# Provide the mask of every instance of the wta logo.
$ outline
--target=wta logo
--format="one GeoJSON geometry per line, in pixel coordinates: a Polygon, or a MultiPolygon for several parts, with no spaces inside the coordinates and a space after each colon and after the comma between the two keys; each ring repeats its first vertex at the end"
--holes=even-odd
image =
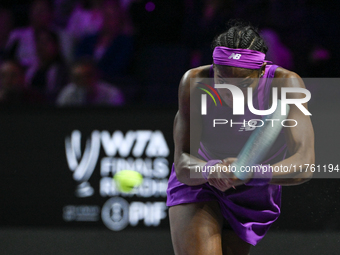
{"type": "Polygon", "coordinates": [[[100,151],[100,147],[101,135],[99,131],[92,132],[91,138],[87,139],[85,150],[82,156],[81,149],[81,132],[78,130],[74,130],[71,135],[65,139],[65,145],[67,161],[69,167],[72,172],[73,170],[73,178],[78,184],[76,191],[76,195],[79,197],[88,197],[93,195],[94,191],[89,182],[88,181],[92,174],[96,166],[98,159],[100,151]]]}
{"type": "MultiPolygon", "coordinates": [[[[197,82],[197,83],[202,85],[206,87],[207,88],[197,87],[207,93],[212,99],[214,102],[215,106],[217,106],[216,100],[215,99],[213,95],[208,89],[210,89],[217,97],[220,103],[221,106],[222,104],[222,103],[221,99],[219,95],[215,89],[209,85],[201,82],[197,82]]],[[[207,102],[207,96],[206,94],[202,94],[201,97],[201,104],[202,108],[201,109],[201,113],[202,115],[206,115],[207,113],[207,106],[206,108],[207,102]]]]}

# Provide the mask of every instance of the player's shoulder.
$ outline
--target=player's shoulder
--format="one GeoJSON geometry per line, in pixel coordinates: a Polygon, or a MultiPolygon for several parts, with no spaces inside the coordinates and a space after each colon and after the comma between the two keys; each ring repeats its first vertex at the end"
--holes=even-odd
{"type": "Polygon", "coordinates": [[[206,66],[202,66],[190,69],[187,71],[185,73],[182,77],[181,82],[181,86],[190,86],[190,80],[192,79],[199,78],[203,79],[205,78],[209,78],[209,76],[211,65],[204,65],[206,66]]]}
{"type": "Polygon", "coordinates": [[[294,72],[281,67],[278,67],[275,71],[274,78],[279,78],[275,80],[272,84],[273,87],[304,87],[304,85],[303,81],[300,76],[296,73],[294,72]]]}
{"type": "Polygon", "coordinates": [[[294,72],[281,67],[277,67],[277,69],[275,71],[274,78],[300,78],[300,76],[296,73],[294,72]]]}
{"type": "Polygon", "coordinates": [[[191,83],[192,79],[200,79],[209,78],[210,69],[210,65],[204,65],[206,66],[202,66],[188,70],[183,76],[180,83],[179,88],[179,101],[182,102],[180,101],[186,102],[190,100],[190,96],[192,96],[196,93],[193,92],[197,90],[196,89],[198,83],[196,82],[191,83]]]}

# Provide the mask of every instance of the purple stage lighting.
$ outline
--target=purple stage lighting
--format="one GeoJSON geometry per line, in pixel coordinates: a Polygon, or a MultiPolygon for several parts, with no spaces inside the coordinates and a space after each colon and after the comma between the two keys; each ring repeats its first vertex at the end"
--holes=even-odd
{"type": "Polygon", "coordinates": [[[151,12],[155,10],[155,4],[152,2],[147,2],[145,6],[145,9],[149,12],[151,12]]]}

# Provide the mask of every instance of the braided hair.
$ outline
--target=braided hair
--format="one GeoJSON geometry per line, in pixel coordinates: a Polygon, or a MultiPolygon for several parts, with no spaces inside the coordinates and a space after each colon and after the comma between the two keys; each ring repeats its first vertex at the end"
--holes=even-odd
{"type": "Polygon", "coordinates": [[[212,44],[213,49],[218,46],[222,46],[235,49],[239,48],[244,49],[249,49],[259,51],[265,53],[269,50],[264,41],[259,34],[257,28],[256,28],[249,24],[239,21],[231,20],[228,25],[230,27],[227,31],[217,36],[214,40],[212,44]]]}

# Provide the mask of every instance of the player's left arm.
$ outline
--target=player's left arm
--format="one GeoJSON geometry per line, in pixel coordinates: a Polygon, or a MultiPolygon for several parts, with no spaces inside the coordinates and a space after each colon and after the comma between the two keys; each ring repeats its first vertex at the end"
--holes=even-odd
{"type": "MultiPolygon", "coordinates": [[[[273,171],[273,177],[270,183],[280,185],[296,185],[307,181],[312,178],[313,174],[310,166],[315,163],[314,138],[314,133],[312,123],[309,115],[305,115],[296,105],[290,103],[290,111],[287,119],[295,120],[298,124],[294,127],[285,127],[284,129],[286,141],[290,157],[273,165],[277,169],[281,169],[285,166],[286,171],[273,171]],[[290,170],[286,172],[288,168],[290,170]]],[[[279,89],[279,98],[281,98],[281,88],[287,87],[296,88],[305,88],[304,83],[300,76],[293,72],[291,72],[282,68],[279,68],[277,76],[275,73],[275,78],[281,78],[276,80],[276,84],[279,89]]],[[[298,99],[305,98],[306,95],[302,93],[287,93],[287,99],[298,99]]],[[[285,125],[291,126],[295,125],[295,121],[287,121],[285,125]]],[[[302,104],[307,110],[308,108],[307,103],[302,104]]]]}

